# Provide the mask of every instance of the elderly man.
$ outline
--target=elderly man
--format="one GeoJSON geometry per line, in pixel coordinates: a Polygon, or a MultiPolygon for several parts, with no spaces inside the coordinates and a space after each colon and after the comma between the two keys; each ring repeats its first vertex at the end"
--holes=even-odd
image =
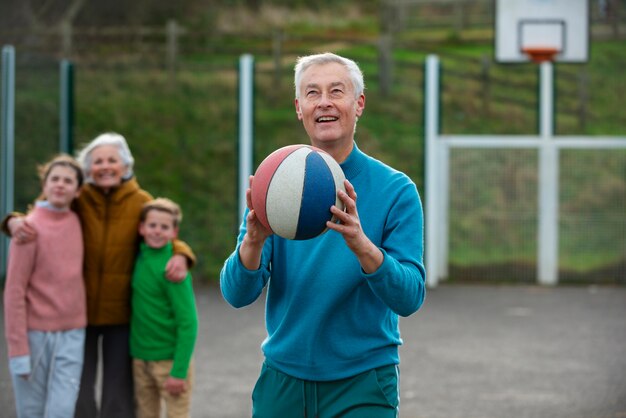
{"type": "Polygon", "coordinates": [[[345,192],[339,191],[338,196],[345,205],[345,212],[334,206],[330,209],[339,222],[327,222],[329,232],[313,239],[302,241],[287,240],[272,234],[257,219],[248,194],[248,212],[241,227],[236,248],[226,261],[221,273],[221,287],[224,298],[236,308],[255,302],[267,284],[266,326],[268,335],[262,345],[265,361],[253,393],[253,417],[333,417],[376,418],[397,417],[399,404],[398,347],[402,342],[398,325],[399,317],[411,315],[419,309],[425,299],[425,272],[423,264],[423,217],[421,201],[415,185],[406,175],[363,153],[357,146],[354,139],[357,120],[363,114],[365,103],[363,75],[356,62],[331,53],[300,57],[295,67],[295,111],[313,145],[329,153],[340,165],[346,176],[345,192]]]}

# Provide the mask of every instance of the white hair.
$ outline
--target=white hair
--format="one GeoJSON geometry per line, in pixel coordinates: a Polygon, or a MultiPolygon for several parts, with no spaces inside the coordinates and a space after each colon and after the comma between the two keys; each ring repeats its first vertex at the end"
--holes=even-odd
{"type": "Polygon", "coordinates": [[[85,175],[85,183],[94,183],[94,181],[90,174],[91,170],[92,162],[91,154],[93,150],[101,146],[109,145],[114,146],[118,149],[119,155],[122,162],[126,168],[126,172],[122,176],[122,180],[129,180],[133,175],[134,159],[126,141],[122,135],[112,132],[108,132],[99,135],[83,148],[78,154],[77,159],[81,166],[85,175]]]}
{"type": "Polygon", "coordinates": [[[365,88],[363,74],[356,62],[350,59],[328,52],[300,57],[299,57],[294,68],[295,75],[294,76],[295,98],[299,100],[300,94],[300,83],[305,70],[314,65],[319,65],[331,63],[338,63],[346,67],[347,69],[355,91],[355,98],[357,98],[363,93],[365,88]]]}

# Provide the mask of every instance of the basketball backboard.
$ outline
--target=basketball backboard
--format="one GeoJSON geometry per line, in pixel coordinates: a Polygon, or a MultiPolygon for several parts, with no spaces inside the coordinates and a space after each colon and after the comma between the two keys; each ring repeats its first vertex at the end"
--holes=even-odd
{"type": "Polygon", "coordinates": [[[531,54],[536,59],[540,58],[561,62],[580,63],[588,61],[589,49],[589,0],[496,0],[494,37],[495,41],[495,60],[502,63],[518,63],[531,61],[531,54]]]}

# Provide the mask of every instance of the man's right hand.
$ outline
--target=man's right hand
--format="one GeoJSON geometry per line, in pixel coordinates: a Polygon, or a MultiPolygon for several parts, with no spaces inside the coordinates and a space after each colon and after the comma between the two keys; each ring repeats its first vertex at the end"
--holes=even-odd
{"type": "Polygon", "coordinates": [[[36,239],[37,233],[33,226],[29,224],[25,217],[21,216],[14,216],[8,221],[7,225],[12,237],[15,242],[19,244],[23,244],[31,242],[36,239]]]}
{"type": "Polygon", "coordinates": [[[254,176],[249,176],[249,182],[250,186],[246,192],[246,200],[247,206],[250,210],[248,215],[246,219],[247,233],[248,237],[253,241],[260,242],[261,248],[266,238],[272,235],[272,231],[265,227],[258,219],[252,205],[252,194],[251,190],[252,184],[254,180],[254,176]]]}
{"type": "MultiPolygon", "coordinates": [[[[249,210],[246,220],[246,232],[239,250],[239,255],[242,262],[245,267],[250,270],[255,270],[259,268],[261,259],[261,255],[264,243],[267,238],[272,235],[272,231],[266,228],[258,219],[252,206],[251,191],[249,187],[246,192],[246,199],[249,210]]],[[[255,176],[249,176],[250,188],[255,176]]]]}

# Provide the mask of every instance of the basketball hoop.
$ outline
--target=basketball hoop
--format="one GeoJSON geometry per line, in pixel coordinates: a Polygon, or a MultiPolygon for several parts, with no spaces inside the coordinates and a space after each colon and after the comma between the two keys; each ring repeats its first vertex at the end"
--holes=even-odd
{"type": "Polygon", "coordinates": [[[500,63],[522,63],[526,62],[543,63],[557,62],[564,63],[583,63],[588,62],[590,34],[590,0],[495,0],[494,37],[494,50],[496,61],[500,63]]]}
{"type": "Polygon", "coordinates": [[[557,48],[551,47],[527,47],[522,49],[522,52],[529,56],[532,61],[536,63],[540,63],[544,62],[553,61],[555,55],[559,52],[557,48]]]}

